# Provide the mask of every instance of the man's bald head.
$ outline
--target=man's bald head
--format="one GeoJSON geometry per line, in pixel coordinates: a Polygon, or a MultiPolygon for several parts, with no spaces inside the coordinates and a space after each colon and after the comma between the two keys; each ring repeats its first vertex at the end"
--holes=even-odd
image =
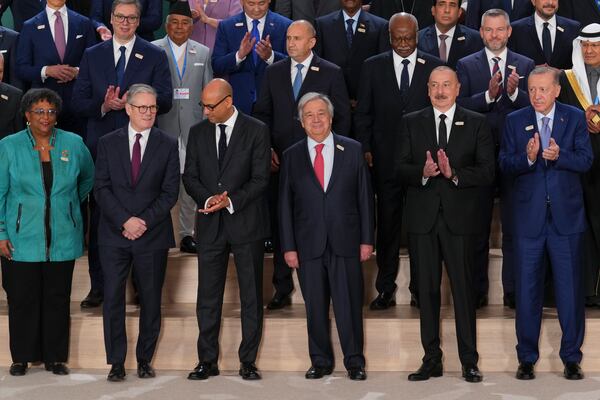
{"type": "Polygon", "coordinates": [[[203,105],[203,111],[211,123],[221,123],[227,121],[234,112],[232,96],[232,87],[226,80],[219,78],[215,78],[206,85],[202,93],[201,101],[203,105]]]}
{"type": "Polygon", "coordinates": [[[394,51],[400,56],[404,58],[408,57],[415,51],[417,44],[418,21],[413,15],[406,13],[397,13],[392,16],[389,22],[390,44],[394,51]]]}

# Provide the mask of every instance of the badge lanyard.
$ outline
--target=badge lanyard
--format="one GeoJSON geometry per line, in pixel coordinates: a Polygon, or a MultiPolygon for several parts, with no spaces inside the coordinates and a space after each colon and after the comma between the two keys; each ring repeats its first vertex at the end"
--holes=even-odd
{"type": "Polygon", "coordinates": [[[184,54],[184,63],[183,70],[181,71],[179,70],[179,66],[172,47],[170,39],[167,39],[168,44],[174,61],[175,66],[179,79],[181,86],[183,83],[183,78],[185,74],[187,66],[187,45],[184,54]]]}

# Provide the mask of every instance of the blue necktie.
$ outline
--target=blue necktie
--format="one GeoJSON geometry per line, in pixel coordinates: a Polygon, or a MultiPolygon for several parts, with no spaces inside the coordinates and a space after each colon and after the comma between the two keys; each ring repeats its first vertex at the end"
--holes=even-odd
{"type": "Polygon", "coordinates": [[[550,122],[550,118],[548,117],[543,117],[542,120],[542,126],[540,134],[541,139],[542,149],[545,149],[549,147],[549,143],[551,135],[550,122]]]}
{"type": "Polygon", "coordinates": [[[123,79],[125,71],[125,67],[126,57],[125,53],[126,51],[126,47],[122,45],[119,49],[121,54],[115,68],[116,70],[117,81],[116,83],[118,87],[122,87],[123,79]]]}
{"type": "Polygon", "coordinates": [[[253,47],[252,54],[253,52],[253,60],[255,65],[257,65],[259,59],[258,55],[255,50],[256,46],[260,40],[260,36],[258,28],[258,23],[259,25],[260,21],[256,19],[252,20],[253,26],[251,33],[251,36],[255,39],[255,43],[253,47]]]}
{"type": "Polygon", "coordinates": [[[347,26],[346,33],[346,37],[349,49],[352,45],[354,31],[353,30],[353,26],[354,20],[352,19],[347,19],[346,22],[347,26]]]}
{"type": "Polygon", "coordinates": [[[297,100],[298,98],[299,93],[301,89],[302,83],[302,74],[301,72],[304,66],[303,64],[297,64],[296,67],[297,68],[297,72],[295,78],[293,82],[293,89],[294,99],[297,100]]]}
{"type": "Polygon", "coordinates": [[[402,61],[403,67],[401,74],[400,89],[400,90],[402,94],[406,93],[408,91],[410,83],[409,80],[408,66],[411,60],[405,59],[402,61]]]}

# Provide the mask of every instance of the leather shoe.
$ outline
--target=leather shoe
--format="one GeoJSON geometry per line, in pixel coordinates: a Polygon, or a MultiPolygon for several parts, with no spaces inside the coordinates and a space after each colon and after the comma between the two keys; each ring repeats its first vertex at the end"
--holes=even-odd
{"type": "Polygon", "coordinates": [[[396,305],[395,297],[394,296],[394,292],[381,292],[370,304],[370,310],[384,310],[392,306],[396,305]]]}
{"type": "Polygon", "coordinates": [[[600,306],[600,296],[596,295],[591,295],[593,296],[586,296],[585,299],[585,305],[586,307],[590,307],[599,308],[600,306]]]}
{"type": "Polygon", "coordinates": [[[125,380],[125,376],[126,374],[124,366],[125,365],[121,363],[117,363],[112,365],[111,369],[107,377],[107,380],[111,382],[121,382],[125,380]]]}
{"type": "Polygon", "coordinates": [[[192,380],[205,380],[212,376],[219,376],[220,372],[216,363],[204,362],[199,362],[192,372],[189,373],[187,379],[192,380]]]}
{"type": "Polygon", "coordinates": [[[515,294],[511,292],[507,293],[505,293],[503,299],[503,305],[508,307],[511,309],[515,309],[516,305],[515,296],[515,294]]]}
{"type": "Polygon", "coordinates": [[[262,379],[262,378],[254,362],[245,362],[240,364],[239,375],[245,380],[258,380],[262,379]]]}
{"type": "Polygon", "coordinates": [[[567,362],[566,364],[565,362],[564,373],[564,377],[569,380],[580,380],[584,378],[584,375],[580,366],[579,363],[573,362],[567,362]]]}
{"type": "Polygon", "coordinates": [[[60,362],[52,362],[48,363],[45,363],[45,370],[47,371],[51,371],[53,374],[58,375],[67,375],[69,374],[69,370],[65,364],[60,362]]]}
{"type": "Polygon", "coordinates": [[[27,373],[28,365],[27,363],[12,363],[9,370],[10,375],[15,376],[22,376],[26,374],[27,373]]]}
{"type": "Polygon", "coordinates": [[[476,301],[476,308],[479,309],[488,306],[488,302],[489,302],[487,293],[484,295],[477,296],[476,301]]]}
{"type": "Polygon", "coordinates": [[[420,304],[419,297],[418,293],[411,293],[411,297],[410,304],[411,307],[420,308],[420,304]]]}
{"type": "Polygon", "coordinates": [[[462,377],[466,380],[464,381],[472,383],[481,382],[483,378],[483,376],[476,365],[472,364],[466,364],[462,366],[462,377]]]}
{"type": "Polygon", "coordinates": [[[274,310],[281,309],[287,306],[291,305],[291,297],[289,293],[287,294],[283,294],[279,292],[276,292],[271,300],[267,305],[267,309],[272,310],[274,310]]]}
{"type": "Polygon", "coordinates": [[[441,361],[427,361],[422,363],[421,367],[417,371],[413,373],[408,375],[408,381],[422,381],[427,380],[431,377],[441,377],[443,374],[443,366],[441,361]]]}
{"type": "Polygon", "coordinates": [[[529,362],[523,362],[519,364],[516,374],[516,378],[520,380],[530,380],[535,379],[534,364],[529,362]]]}
{"type": "Polygon", "coordinates": [[[186,236],[181,240],[180,245],[180,250],[181,252],[197,254],[197,248],[196,243],[193,237],[191,236],[186,236]]]}
{"type": "Polygon", "coordinates": [[[98,291],[92,290],[90,290],[90,291],[86,297],[84,298],[80,304],[81,309],[82,308],[94,308],[98,307],[102,304],[103,300],[103,293],[98,291]]]}
{"type": "Polygon", "coordinates": [[[352,380],[365,380],[367,379],[367,375],[363,367],[354,367],[348,369],[348,377],[352,380]]]}
{"type": "Polygon", "coordinates": [[[331,375],[333,371],[333,367],[320,367],[311,365],[311,366],[307,371],[305,374],[305,378],[308,379],[320,379],[324,377],[326,375],[331,375]]]}
{"type": "Polygon", "coordinates": [[[154,378],[156,375],[154,370],[147,361],[139,361],[137,367],[137,373],[138,377],[143,379],[148,378],[154,378]]]}

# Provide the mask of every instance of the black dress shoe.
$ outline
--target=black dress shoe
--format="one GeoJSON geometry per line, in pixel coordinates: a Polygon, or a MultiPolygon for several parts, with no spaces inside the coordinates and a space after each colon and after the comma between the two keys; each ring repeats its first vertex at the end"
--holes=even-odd
{"type": "Polygon", "coordinates": [[[188,373],[188,380],[205,380],[212,376],[219,376],[220,372],[216,363],[204,362],[199,362],[192,372],[188,373]]]}
{"type": "Polygon", "coordinates": [[[511,309],[515,309],[516,305],[515,296],[515,294],[511,292],[507,293],[505,293],[503,299],[503,304],[511,309]]]}
{"type": "Polygon", "coordinates": [[[10,375],[15,376],[22,376],[26,374],[27,373],[28,365],[27,363],[12,363],[9,370],[10,375]]]}
{"type": "Polygon", "coordinates": [[[82,308],[94,308],[98,307],[102,304],[103,300],[103,293],[98,291],[90,290],[90,291],[86,297],[84,298],[80,304],[81,309],[82,308]]]}
{"type": "Polygon", "coordinates": [[[181,252],[197,254],[197,248],[196,243],[193,237],[191,236],[186,236],[181,240],[180,245],[180,250],[181,252]]]}
{"type": "Polygon", "coordinates": [[[472,364],[466,364],[462,366],[462,377],[466,380],[464,381],[472,383],[481,382],[483,378],[483,376],[476,365],[472,364]]]}
{"type": "Polygon", "coordinates": [[[52,362],[48,363],[45,363],[45,370],[47,371],[51,371],[53,374],[58,375],[67,375],[69,374],[69,370],[65,364],[60,362],[52,362]]]}
{"type": "Polygon", "coordinates": [[[273,253],[274,251],[274,246],[272,240],[265,240],[264,245],[264,252],[267,253],[273,253]]]}
{"type": "Polygon", "coordinates": [[[245,380],[258,380],[262,379],[262,378],[254,362],[245,362],[240,364],[239,375],[245,380]]]}
{"type": "Polygon", "coordinates": [[[516,378],[520,380],[530,380],[535,379],[534,364],[529,362],[523,362],[519,364],[516,374],[516,378]]]}
{"type": "Polygon", "coordinates": [[[324,377],[326,375],[331,375],[333,371],[333,367],[325,367],[311,366],[307,371],[305,374],[305,378],[308,379],[320,379],[324,377]]]}
{"type": "Polygon", "coordinates": [[[125,380],[126,373],[125,371],[124,364],[121,363],[117,363],[112,365],[111,369],[107,377],[107,380],[111,382],[120,382],[125,380]]]}
{"type": "Polygon", "coordinates": [[[566,362],[564,368],[564,377],[569,380],[580,380],[584,378],[584,375],[580,366],[579,363],[573,362],[566,362]]]}
{"type": "Polygon", "coordinates": [[[272,310],[282,309],[283,308],[287,306],[291,305],[291,296],[288,292],[288,294],[283,294],[279,292],[276,292],[271,300],[267,305],[267,309],[272,310]]]}
{"type": "Polygon", "coordinates": [[[420,308],[420,303],[418,293],[411,293],[411,295],[410,306],[413,307],[420,308]]]}
{"type": "Polygon", "coordinates": [[[479,309],[488,306],[488,294],[484,295],[477,296],[476,301],[476,308],[479,309]]]}
{"type": "Polygon", "coordinates": [[[587,307],[600,308],[600,296],[596,295],[591,295],[593,296],[586,296],[585,299],[585,306],[587,307]]]}
{"type": "Polygon", "coordinates": [[[370,310],[384,310],[392,306],[396,305],[395,297],[394,296],[394,292],[381,292],[370,304],[370,310]]]}
{"type": "Polygon", "coordinates": [[[137,373],[138,377],[143,379],[148,378],[154,378],[156,375],[154,370],[147,361],[139,361],[137,367],[137,373]]]}
{"type": "Polygon", "coordinates": [[[441,361],[428,361],[423,363],[417,371],[413,373],[408,375],[408,381],[422,381],[427,380],[431,377],[441,377],[443,374],[443,366],[441,361]]]}
{"type": "Polygon", "coordinates": [[[354,367],[348,369],[348,375],[349,379],[354,380],[365,380],[367,379],[367,375],[363,367],[354,367]]]}

